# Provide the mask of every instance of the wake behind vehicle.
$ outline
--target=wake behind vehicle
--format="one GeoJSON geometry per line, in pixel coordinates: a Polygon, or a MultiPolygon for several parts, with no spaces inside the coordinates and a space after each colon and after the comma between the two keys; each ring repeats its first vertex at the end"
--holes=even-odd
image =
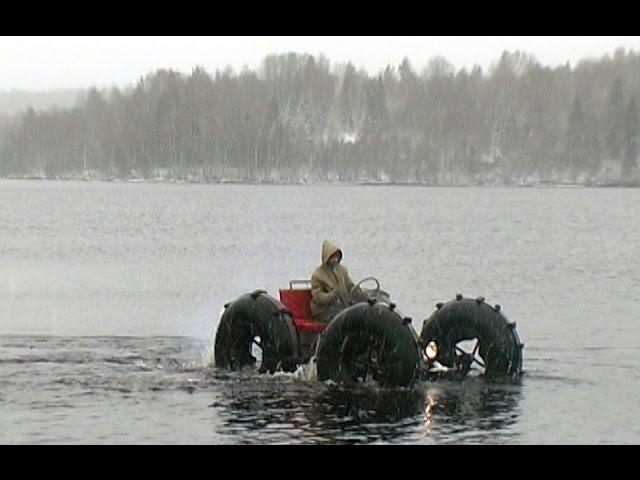
{"type": "Polygon", "coordinates": [[[368,281],[376,282],[376,289],[362,289],[368,299],[346,307],[327,324],[312,321],[310,310],[311,292],[309,280],[291,280],[288,289],[279,289],[279,301],[261,289],[244,295],[225,305],[214,341],[216,367],[235,369],[259,364],[259,372],[292,371],[311,360],[317,362],[318,379],[344,385],[372,380],[385,387],[410,387],[419,379],[462,378],[473,372],[484,375],[489,380],[518,380],[522,367],[522,345],[515,330],[515,323],[510,323],[502,313],[499,305],[491,306],[481,297],[473,299],[458,294],[452,301],[437,304],[435,312],[424,321],[419,335],[412,326],[412,318],[403,315],[374,277],[368,277],[356,285],[354,289],[368,281]]]}

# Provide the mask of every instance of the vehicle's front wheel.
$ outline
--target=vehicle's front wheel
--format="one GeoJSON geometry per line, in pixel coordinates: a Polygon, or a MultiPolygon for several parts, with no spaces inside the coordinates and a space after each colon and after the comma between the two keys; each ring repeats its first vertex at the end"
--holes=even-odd
{"type": "Polygon", "coordinates": [[[439,303],[435,312],[424,321],[420,337],[422,345],[437,352],[437,360],[443,365],[454,369],[466,375],[474,366],[487,378],[493,380],[518,379],[522,369],[522,351],[523,345],[520,341],[515,328],[515,322],[509,322],[502,313],[499,305],[493,306],[486,303],[483,297],[475,299],[467,298],[457,295],[455,300],[445,303],[439,303]]]}
{"type": "Polygon", "coordinates": [[[317,358],[318,376],[320,381],[331,380],[339,384],[348,384],[373,380],[383,387],[411,387],[417,378],[420,358],[417,335],[411,326],[410,319],[403,317],[394,311],[394,307],[371,300],[348,307],[335,317],[321,336],[316,354],[317,358]]]}

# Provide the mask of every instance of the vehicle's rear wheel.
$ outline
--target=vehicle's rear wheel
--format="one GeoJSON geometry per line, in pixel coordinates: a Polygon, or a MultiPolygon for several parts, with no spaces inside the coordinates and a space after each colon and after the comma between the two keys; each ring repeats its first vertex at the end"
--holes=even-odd
{"type": "Polygon", "coordinates": [[[260,372],[293,371],[297,365],[297,360],[294,355],[295,349],[295,332],[290,315],[283,305],[264,291],[258,290],[250,294],[246,294],[226,305],[216,333],[214,354],[216,367],[232,369],[236,369],[260,363],[259,368],[260,372]]]}

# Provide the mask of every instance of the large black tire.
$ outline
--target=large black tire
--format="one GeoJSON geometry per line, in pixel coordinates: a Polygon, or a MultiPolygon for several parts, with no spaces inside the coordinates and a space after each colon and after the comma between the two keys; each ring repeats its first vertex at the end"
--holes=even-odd
{"type": "Polygon", "coordinates": [[[411,326],[409,318],[404,318],[387,305],[370,300],[349,307],[335,317],[321,336],[316,353],[318,376],[320,381],[332,380],[338,384],[348,384],[372,377],[380,385],[386,387],[411,387],[417,378],[420,356],[418,335],[411,326]]]}
{"type": "Polygon", "coordinates": [[[515,329],[516,323],[510,323],[502,313],[498,305],[493,307],[484,302],[484,298],[470,299],[457,295],[455,299],[445,304],[439,303],[435,312],[424,321],[420,337],[423,346],[434,340],[438,350],[438,361],[448,367],[454,367],[456,356],[455,346],[458,342],[478,338],[478,352],[485,364],[484,376],[488,379],[519,379],[522,367],[522,345],[515,329]]]}
{"type": "Polygon", "coordinates": [[[220,320],[216,335],[214,353],[216,367],[235,369],[255,364],[256,358],[251,355],[252,343],[256,337],[260,337],[260,345],[262,352],[261,372],[294,371],[297,365],[297,360],[294,355],[295,349],[295,331],[290,314],[281,303],[260,289],[250,294],[243,295],[234,301],[226,305],[220,320]]]}

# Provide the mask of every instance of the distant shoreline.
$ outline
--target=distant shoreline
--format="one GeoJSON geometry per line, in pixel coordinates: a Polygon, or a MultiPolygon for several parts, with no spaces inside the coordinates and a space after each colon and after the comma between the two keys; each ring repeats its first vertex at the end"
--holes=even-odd
{"type": "Polygon", "coordinates": [[[640,188],[640,182],[577,183],[544,181],[527,183],[511,183],[507,182],[485,183],[448,183],[361,181],[342,182],[338,181],[271,181],[267,180],[259,181],[228,179],[211,180],[207,181],[188,179],[162,178],[85,178],[76,176],[60,177],[20,176],[3,176],[0,180],[33,181],[66,182],[107,183],[145,184],[214,185],[237,185],[256,186],[263,185],[286,186],[366,186],[389,187],[395,186],[414,187],[487,187],[554,188],[640,188]]]}

